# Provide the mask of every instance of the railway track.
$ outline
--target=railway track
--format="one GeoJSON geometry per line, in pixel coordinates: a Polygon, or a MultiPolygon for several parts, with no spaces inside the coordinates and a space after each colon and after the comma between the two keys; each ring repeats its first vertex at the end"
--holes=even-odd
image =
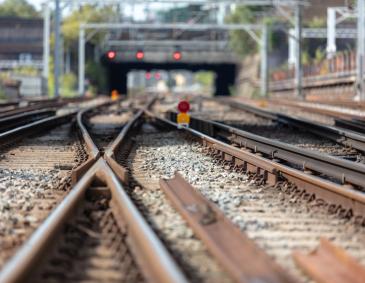
{"type": "Polygon", "coordinates": [[[2,251],[0,258],[0,268],[28,238],[31,234],[63,199],[71,188],[72,172],[87,159],[83,143],[75,133],[74,122],[76,113],[57,115],[55,111],[45,110],[37,110],[0,119],[0,126],[3,131],[0,135],[0,178],[2,183],[0,192],[1,196],[1,215],[3,220],[0,226],[1,234],[0,244],[2,251]],[[9,126],[16,127],[9,130],[9,126]]]}
{"type": "Polygon", "coordinates": [[[192,112],[194,117],[212,120],[267,138],[290,144],[298,147],[323,153],[340,158],[356,162],[364,163],[365,139],[361,134],[345,129],[311,122],[311,121],[291,117],[291,116],[265,111],[245,104],[229,101],[217,101],[209,100],[213,110],[216,104],[218,110],[212,113],[209,109],[204,109],[200,112],[192,112]],[[222,116],[220,109],[222,109],[223,113],[229,113],[227,117],[222,116]],[[230,120],[230,116],[236,118],[230,120]]]}
{"type": "MultiPolygon", "coordinates": [[[[146,109],[153,104],[153,99],[142,109],[132,113],[111,104],[79,112],[77,116],[77,123],[88,159],[73,172],[78,182],[12,259],[4,267],[0,275],[0,282],[21,282],[34,278],[39,282],[98,282],[102,281],[119,282],[247,282],[253,280],[264,282],[308,282],[320,274],[322,270],[313,270],[304,253],[314,248],[322,237],[328,238],[338,246],[342,247],[356,259],[349,267],[335,256],[330,256],[340,268],[344,275],[358,262],[365,262],[363,234],[365,223],[363,216],[365,203],[363,195],[353,189],[289,167],[285,162],[277,162],[282,156],[276,153],[268,160],[265,152],[253,151],[229,145],[232,141],[222,134],[224,127],[193,119],[192,129],[176,130],[176,123],[156,116],[146,109]],[[104,129],[115,139],[111,142],[99,138],[104,129]],[[304,275],[297,266],[308,272],[309,276],[304,275]]],[[[345,178],[358,187],[355,171],[350,170],[345,178]]],[[[327,249],[332,245],[322,240],[327,249]]]]}
{"type": "Polygon", "coordinates": [[[65,196],[71,187],[71,171],[85,160],[85,154],[83,146],[73,132],[71,122],[66,122],[62,125],[54,126],[46,133],[42,131],[24,138],[18,137],[19,141],[11,145],[3,146],[0,151],[1,204],[1,216],[3,220],[1,224],[1,249],[0,266],[3,266],[5,261],[16,251],[65,196]]]}
{"type": "MultiPolygon", "coordinates": [[[[199,188],[210,200],[214,202],[245,232],[251,227],[253,231],[252,236],[266,250],[283,265],[304,282],[308,280],[294,267],[294,263],[290,256],[292,249],[312,249],[318,242],[319,238],[325,236],[331,239],[336,239],[338,244],[345,245],[352,254],[364,262],[364,255],[357,253],[362,242],[361,216],[353,217],[346,215],[342,209],[332,203],[334,199],[322,192],[323,188],[317,187],[314,194],[299,190],[292,182],[278,182],[274,190],[267,190],[267,185],[263,185],[262,179],[258,178],[260,172],[249,166],[238,171],[247,170],[252,173],[250,178],[243,178],[241,173],[230,173],[232,166],[229,161],[223,162],[222,171],[216,176],[204,177],[207,173],[215,170],[217,166],[208,167],[208,162],[202,161],[201,169],[197,165],[203,156],[191,157],[190,150],[191,138],[186,141],[185,147],[179,148],[181,141],[177,141],[171,137],[172,133],[157,133],[145,124],[146,131],[142,140],[142,135],[132,139],[136,151],[130,149],[126,146],[126,152],[119,159],[120,163],[131,170],[131,193],[141,204],[141,210],[151,218],[150,222],[160,234],[168,234],[169,228],[158,222],[169,223],[158,217],[158,210],[153,204],[154,197],[147,194],[145,188],[151,187],[159,200],[157,207],[164,207],[160,203],[162,197],[156,193],[157,187],[153,184],[159,176],[172,177],[175,170],[179,170],[187,178],[200,186],[199,188]],[[237,182],[232,182],[233,174],[237,174],[237,182]],[[146,136],[148,132],[153,137],[151,142],[146,136]],[[247,195],[247,200],[242,200],[243,192],[247,195]],[[252,217],[245,217],[248,212],[252,212],[252,217]],[[138,155],[138,142],[142,142],[138,155]],[[250,205],[251,199],[259,201],[250,205]],[[221,176],[229,176],[227,180],[221,176]],[[135,182],[137,177],[141,182],[135,182]],[[224,180],[219,182],[220,177],[224,180]],[[234,191],[231,196],[230,191],[234,191]],[[157,216],[153,216],[156,212],[157,216]]],[[[215,148],[213,161],[220,163],[221,154],[217,154],[217,149],[224,151],[222,145],[222,149],[215,148]]],[[[206,147],[202,146],[196,145],[200,154],[209,152],[206,147]]],[[[169,123],[155,117],[149,113],[158,125],[169,123]]],[[[208,144],[207,139],[195,131],[195,135],[201,138],[208,144]]],[[[233,154],[227,150],[226,157],[233,154]]],[[[165,240],[168,244],[169,239],[165,236],[165,240]]],[[[237,162],[239,157],[235,155],[237,162]]],[[[161,208],[165,212],[169,210],[161,208]]],[[[183,267],[184,263],[179,262],[183,267]]]]}
{"type": "Polygon", "coordinates": [[[148,278],[153,282],[185,282],[184,276],[172,260],[161,243],[146,223],[124,191],[116,176],[101,156],[102,155],[83,122],[83,115],[88,111],[79,113],[77,122],[85,143],[90,162],[87,173],[82,176],[73,189],[58,206],[55,210],[30,238],[28,242],[6,266],[0,276],[0,282],[17,282],[31,278],[37,278],[37,282],[63,282],[67,280],[74,282],[100,282],[101,279],[110,282],[128,282],[143,281],[142,278],[148,278]],[[41,265],[34,259],[43,259],[41,265]]]}

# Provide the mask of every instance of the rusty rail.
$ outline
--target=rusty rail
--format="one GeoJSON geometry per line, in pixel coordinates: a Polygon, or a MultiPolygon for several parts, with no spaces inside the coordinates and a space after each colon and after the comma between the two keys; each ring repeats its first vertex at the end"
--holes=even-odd
{"type": "Polygon", "coordinates": [[[302,129],[309,132],[322,137],[327,138],[337,143],[342,145],[349,146],[358,150],[365,152],[365,137],[342,128],[334,127],[314,122],[304,119],[300,119],[292,117],[288,115],[273,112],[265,110],[242,103],[230,100],[224,100],[220,99],[219,102],[228,105],[232,108],[245,111],[253,114],[276,122],[293,126],[299,129],[302,129]]]}
{"type": "MultiPolygon", "coordinates": [[[[214,156],[223,160],[229,165],[238,170],[254,173],[263,180],[266,184],[274,185],[282,178],[295,184],[298,190],[301,190],[301,195],[308,200],[313,201],[317,199],[323,199],[329,201],[333,210],[337,212],[341,212],[343,216],[348,217],[356,216],[359,222],[365,225],[365,196],[363,193],[343,185],[337,184],[314,175],[308,174],[275,161],[247,151],[228,144],[218,140],[197,130],[190,128],[184,128],[181,130],[186,131],[199,138],[204,146],[208,147],[214,156]]],[[[169,120],[159,117],[148,111],[144,112],[156,123],[171,126],[177,128],[177,124],[169,120]]]]}
{"type": "Polygon", "coordinates": [[[358,120],[352,119],[351,120],[345,119],[335,119],[335,126],[341,128],[348,130],[354,131],[363,134],[365,134],[365,121],[358,120]]]}
{"type": "MultiPolygon", "coordinates": [[[[70,192],[45,221],[31,236],[29,240],[25,243],[12,259],[6,264],[0,274],[0,282],[4,283],[21,282],[26,281],[39,271],[40,266],[39,262],[44,262],[50,254],[53,245],[57,243],[56,239],[58,234],[76,210],[79,204],[85,196],[88,191],[92,188],[93,194],[98,193],[99,187],[92,187],[95,184],[107,187],[110,195],[113,206],[114,216],[118,219],[117,223],[121,230],[128,232],[128,243],[139,267],[147,282],[178,282],[185,283],[187,280],[156,235],[148,225],[125,191],[118,178],[102,156],[82,123],[82,114],[79,113],[78,118],[79,127],[83,138],[86,138],[85,143],[89,143],[88,148],[89,153],[93,158],[93,162],[87,162],[89,167],[78,181],[70,192]]],[[[106,194],[103,189],[99,193],[106,194]]],[[[138,112],[142,114],[143,110],[138,112]]]]}
{"type": "Polygon", "coordinates": [[[209,250],[233,277],[236,282],[268,282],[273,283],[296,282],[291,277],[251,240],[237,228],[224,216],[223,212],[212,203],[205,198],[182,177],[179,173],[175,173],[175,177],[169,180],[165,179],[160,179],[160,186],[175,207],[185,219],[197,235],[206,245],[209,250]]]}
{"type": "Polygon", "coordinates": [[[105,151],[104,157],[107,162],[117,175],[123,183],[128,184],[128,170],[117,162],[116,163],[115,156],[116,154],[125,142],[127,137],[134,129],[138,128],[143,117],[144,111],[151,108],[152,106],[158,98],[155,94],[148,101],[144,107],[138,111],[130,121],[125,125],[120,133],[109,147],[105,151]]]}
{"type": "Polygon", "coordinates": [[[36,110],[38,111],[29,112],[7,117],[0,119],[0,131],[3,131],[33,122],[48,117],[56,115],[56,111],[52,110],[36,110]]]}
{"type": "Polygon", "coordinates": [[[333,118],[355,119],[365,119],[364,117],[354,114],[346,113],[333,110],[320,108],[316,108],[304,105],[300,105],[295,101],[276,99],[272,101],[276,104],[297,108],[306,111],[322,115],[329,116],[333,118]]]}
{"type": "Polygon", "coordinates": [[[33,233],[31,237],[18,252],[5,266],[0,275],[0,282],[4,283],[21,282],[25,281],[38,271],[40,261],[45,259],[52,245],[56,243],[55,238],[63,226],[72,215],[76,209],[79,203],[84,197],[88,189],[94,181],[101,182],[107,186],[111,193],[111,200],[117,207],[119,213],[116,213],[115,217],[120,217],[121,222],[126,225],[122,228],[127,230],[133,248],[132,252],[136,258],[139,266],[149,282],[186,282],[185,278],[168,253],[162,244],[143,218],[125,192],[124,189],[104,160],[100,158],[88,171],[80,180],[62,202],[37,230],[33,233]]]}
{"type": "MultiPolygon", "coordinates": [[[[334,178],[343,184],[350,184],[361,187],[365,186],[365,165],[353,162],[300,148],[282,142],[276,141],[241,130],[217,122],[191,117],[191,128],[198,130],[212,137],[218,137],[228,142],[257,153],[263,154],[272,159],[277,159],[295,165],[303,170],[310,170],[334,178]]],[[[176,113],[168,113],[170,120],[175,121],[176,113]]]]}
{"type": "Polygon", "coordinates": [[[362,266],[343,249],[336,246],[323,237],[318,248],[307,255],[304,254],[298,251],[293,252],[294,259],[297,265],[315,281],[321,283],[363,283],[365,276],[365,268],[362,266]]]}
{"type": "Polygon", "coordinates": [[[30,112],[38,110],[49,109],[58,108],[67,104],[69,102],[63,101],[45,101],[47,102],[38,103],[23,107],[18,107],[14,109],[3,111],[0,112],[0,118],[3,118],[28,112],[30,112]]]}
{"type": "Polygon", "coordinates": [[[71,121],[76,114],[77,113],[71,113],[69,114],[63,115],[50,117],[39,120],[26,125],[21,126],[11,130],[1,133],[0,134],[0,145],[8,144],[8,143],[25,137],[29,135],[37,133],[48,129],[52,127],[66,123],[71,121]]]}

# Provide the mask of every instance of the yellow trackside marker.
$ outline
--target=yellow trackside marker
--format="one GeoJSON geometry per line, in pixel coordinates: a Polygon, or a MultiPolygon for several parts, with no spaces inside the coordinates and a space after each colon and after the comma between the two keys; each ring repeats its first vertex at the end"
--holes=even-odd
{"type": "Polygon", "coordinates": [[[111,93],[111,99],[114,101],[118,99],[119,98],[119,94],[117,90],[113,90],[111,93]]]}
{"type": "Polygon", "coordinates": [[[177,116],[177,122],[180,127],[184,126],[187,127],[188,127],[190,122],[190,118],[189,114],[185,113],[179,113],[177,116]]]}

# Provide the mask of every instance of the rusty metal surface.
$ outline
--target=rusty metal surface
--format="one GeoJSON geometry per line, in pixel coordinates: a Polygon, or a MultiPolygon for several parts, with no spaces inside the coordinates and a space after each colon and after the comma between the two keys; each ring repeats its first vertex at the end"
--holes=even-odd
{"type": "Polygon", "coordinates": [[[272,100],[273,103],[291,107],[293,107],[304,110],[308,112],[310,112],[328,116],[335,118],[345,118],[353,119],[351,118],[358,119],[363,119],[363,117],[353,114],[341,112],[333,110],[326,109],[320,108],[315,108],[303,105],[299,105],[298,102],[294,101],[278,99],[274,99],[276,100],[272,100]]]}
{"type": "Polygon", "coordinates": [[[91,110],[95,108],[93,107],[92,107],[79,112],[78,111],[77,118],[77,125],[83,140],[84,140],[87,147],[88,153],[90,157],[91,158],[96,161],[100,155],[100,153],[97,147],[93,141],[90,135],[85,126],[83,121],[85,113],[89,112],[91,110]]]}
{"type": "MultiPolygon", "coordinates": [[[[342,185],[331,182],[310,174],[291,168],[287,166],[252,153],[227,144],[200,132],[190,128],[183,128],[183,130],[188,132],[201,139],[204,145],[213,150],[217,150],[217,154],[225,153],[226,156],[233,157],[232,162],[228,162],[233,168],[254,173],[261,177],[266,183],[275,184],[277,178],[271,179],[273,177],[283,177],[297,185],[298,189],[302,189],[302,194],[312,194],[312,199],[320,198],[327,199],[333,204],[337,205],[337,208],[347,211],[350,217],[355,216],[361,218],[364,223],[365,219],[363,215],[365,214],[365,197],[363,193],[342,185]]],[[[154,122],[177,127],[177,124],[169,120],[163,118],[157,117],[149,111],[144,111],[154,122]]]]}
{"type": "Polygon", "coordinates": [[[50,108],[57,108],[65,105],[69,102],[63,101],[45,101],[47,102],[38,103],[23,107],[20,107],[0,112],[0,118],[3,118],[28,112],[45,109],[50,108]]]}
{"type": "Polygon", "coordinates": [[[152,231],[125,192],[123,188],[114,174],[103,159],[99,159],[87,172],[74,187],[64,200],[46,220],[35,232],[28,241],[8,263],[4,268],[0,274],[0,282],[23,282],[35,272],[51,247],[55,242],[54,240],[62,227],[72,214],[92,183],[96,178],[104,182],[111,191],[112,201],[116,206],[117,210],[121,213],[121,223],[127,224],[122,229],[126,229],[133,247],[132,252],[137,259],[139,265],[147,280],[151,282],[186,282],[184,277],[169,255],[164,247],[157,237],[152,231]]]}
{"type": "MultiPolygon", "coordinates": [[[[293,164],[303,170],[311,170],[335,179],[342,184],[350,183],[356,186],[363,187],[365,183],[365,165],[319,153],[300,148],[281,142],[272,140],[213,121],[199,119],[192,117],[190,127],[197,130],[212,137],[218,137],[229,142],[241,147],[251,150],[255,153],[261,153],[273,159],[275,158],[293,164]]],[[[168,113],[170,116],[170,120],[174,120],[175,113],[168,113]]]]}
{"type": "Polygon", "coordinates": [[[3,131],[20,126],[21,125],[27,124],[40,119],[56,115],[56,111],[52,110],[38,110],[36,111],[35,111],[23,113],[16,115],[7,117],[0,119],[0,131],[3,131]]]}
{"type": "Polygon", "coordinates": [[[157,99],[157,95],[153,95],[147,102],[133,117],[123,128],[119,135],[115,139],[105,151],[104,155],[107,162],[123,183],[128,183],[128,170],[117,162],[115,160],[116,153],[120,148],[125,140],[127,136],[133,129],[138,127],[141,124],[139,123],[143,116],[145,110],[150,109],[157,99]]]}
{"type": "Polygon", "coordinates": [[[363,134],[365,134],[365,121],[357,120],[351,119],[353,120],[345,119],[335,119],[335,126],[341,128],[348,130],[354,131],[363,134]]]}
{"type": "Polygon", "coordinates": [[[48,247],[52,244],[54,238],[59,230],[61,225],[65,222],[70,214],[75,208],[78,202],[83,196],[87,188],[91,183],[97,171],[97,166],[95,166],[87,172],[80,181],[71,191],[67,196],[36,231],[32,235],[29,239],[9,262],[4,267],[0,274],[0,282],[4,283],[17,282],[24,282],[36,267],[38,263],[47,251],[48,247]]]}
{"type": "Polygon", "coordinates": [[[10,142],[14,142],[15,139],[23,138],[31,134],[34,134],[41,131],[46,130],[54,126],[63,124],[71,121],[76,114],[77,113],[72,113],[63,115],[45,118],[16,128],[2,133],[0,133],[0,145],[8,144],[10,140],[10,142]]]}
{"type": "Polygon", "coordinates": [[[102,183],[106,188],[102,191],[103,197],[110,197],[113,213],[119,228],[123,233],[127,233],[127,238],[128,248],[137,262],[138,266],[144,277],[149,282],[187,282],[187,280],[169,254],[166,249],[148,225],[124,190],[117,177],[113,171],[102,157],[82,123],[82,113],[78,118],[80,127],[85,143],[89,143],[89,153],[92,157],[80,167],[76,177],[80,179],[71,191],[61,203],[39,228],[33,233],[31,237],[12,259],[6,264],[0,275],[0,282],[24,282],[33,277],[31,275],[48,274],[40,271],[44,263],[51,255],[59,233],[65,225],[72,217],[80,203],[86,195],[94,194],[98,192],[93,186],[102,183]]]}
{"type": "MultiPolygon", "coordinates": [[[[277,121],[278,123],[287,124],[312,133],[319,136],[329,139],[337,143],[357,149],[364,152],[365,150],[365,137],[352,132],[345,129],[341,129],[334,127],[322,124],[317,123],[304,119],[300,119],[292,117],[288,115],[273,112],[265,110],[242,103],[236,101],[224,99],[220,99],[219,102],[228,105],[233,108],[245,111],[270,120],[277,121]]],[[[214,101],[216,99],[210,99],[214,101]]]]}
{"type": "Polygon", "coordinates": [[[252,241],[229,221],[217,207],[206,199],[189,184],[183,178],[180,174],[176,173],[174,178],[169,180],[163,179],[160,180],[160,186],[176,208],[182,215],[197,234],[205,243],[210,251],[221,263],[237,282],[296,282],[292,278],[252,241]]]}
{"type": "Polygon", "coordinates": [[[315,250],[307,254],[297,251],[293,252],[293,256],[296,263],[306,274],[318,283],[360,283],[364,282],[365,274],[365,267],[361,265],[343,249],[332,244],[329,240],[322,238],[319,247],[315,250]]]}

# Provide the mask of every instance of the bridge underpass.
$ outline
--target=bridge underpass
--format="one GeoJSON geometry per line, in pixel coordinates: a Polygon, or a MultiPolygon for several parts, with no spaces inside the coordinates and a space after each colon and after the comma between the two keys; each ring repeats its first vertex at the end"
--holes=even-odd
{"type": "Polygon", "coordinates": [[[234,86],[238,68],[238,64],[233,62],[225,63],[212,62],[208,63],[200,62],[188,62],[187,60],[180,62],[172,62],[168,60],[163,62],[137,61],[110,60],[103,56],[102,61],[107,70],[109,91],[116,90],[120,93],[124,94],[127,93],[127,76],[129,72],[137,70],[142,70],[146,71],[159,70],[171,71],[178,70],[185,70],[194,72],[205,71],[210,71],[215,73],[215,84],[214,82],[215,90],[214,95],[230,95],[230,88],[234,86]]]}
{"type": "Polygon", "coordinates": [[[84,46],[89,39],[100,31],[110,31],[102,47],[103,56],[100,61],[106,66],[107,70],[110,91],[115,89],[120,93],[127,93],[127,76],[129,72],[136,70],[143,70],[147,71],[156,70],[185,70],[194,72],[203,71],[210,71],[215,73],[215,95],[229,95],[232,87],[235,82],[240,63],[240,59],[231,49],[229,45],[229,32],[235,30],[243,30],[250,34],[260,47],[262,56],[260,77],[262,82],[262,87],[261,91],[263,95],[267,93],[267,30],[265,25],[239,24],[225,24],[221,25],[213,24],[139,24],[117,23],[87,23],[80,26],[79,57],[79,92],[84,93],[84,46]],[[109,59],[106,55],[110,51],[115,52],[114,57],[109,59]],[[174,52],[179,52],[182,56],[178,59],[173,57],[174,52]],[[138,51],[143,53],[142,58],[137,58],[138,51]],[[85,30],[89,31],[87,36],[85,30]]]}

